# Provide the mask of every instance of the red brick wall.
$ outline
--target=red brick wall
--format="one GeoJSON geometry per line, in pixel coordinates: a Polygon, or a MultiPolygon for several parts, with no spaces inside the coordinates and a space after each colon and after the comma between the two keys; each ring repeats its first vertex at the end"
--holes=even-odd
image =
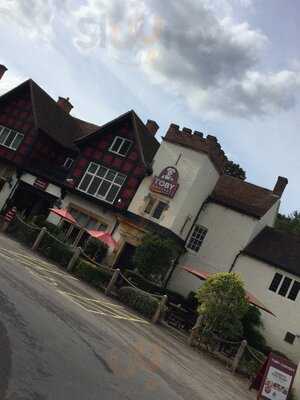
{"type": "Polygon", "coordinates": [[[0,124],[9,128],[15,129],[17,131],[24,134],[24,139],[16,152],[0,145],[0,157],[14,162],[18,165],[21,165],[25,161],[35,137],[33,118],[33,116],[30,99],[28,94],[25,93],[17,96],[13,99],[11,98],[4,103],[0,104],[0,124]]]}
{"type": "Polygon", "coordinates": [[[129,123],[117,128],[113,128],[110,132],[100,133],[95,137],[85,144],[81,146],[81,152],[73,171],[73,177],[76,186],[78,185],[87,168],[89,163],[93,161],[115,170],[126,175],[127,179],[118,196],[122,201],[119,203],[115,202],[115,206],[121,209],[126,209],[138,188],[139,185],[145,174],[145,168],[140,159],[139,152],[130,124],[129,123]],[[133,141],[133,144],[126,158],[108,151],[113,141],[116,136],[120,136],[133,141]]]}

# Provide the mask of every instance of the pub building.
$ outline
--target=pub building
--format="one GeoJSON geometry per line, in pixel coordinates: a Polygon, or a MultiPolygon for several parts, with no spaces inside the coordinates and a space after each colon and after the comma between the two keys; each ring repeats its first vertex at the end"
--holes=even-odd
{"type": "MultiPolygon", "coordinates": [[[[0,209],[2,213],[14,206],[23,217],[45,215],[51,221],[56,221],[49,208],[56,207],[69,211],[79,224],[68,226],[69,239],[75,246],[82,245],[87,236],[86,230],[98,230],[110,232],[118,244],[106,261],[113,267],[130,268],[135,249],[140,243],[145,233],[154,232],[173,239],[181,246],[182,254],[169,272],[165,284],[169,288],[185,296],[197,290],[203,278],[220,271],[236,271],[240,273],[247,289],[273,311],[277,318],[263,312],[266,337],[270,344],[296,361],[300,361],[300,324],[295,316],[295,307],[299,306],[300,274],[300,238],[277,231],[274,226],[287,179],[279,176],[273,189],[267,189],[223,174],[227,159],[216,137],[171,124],[160,144],[155,137],[159,127],[155,121],[149,119],[145,125],[133,110],[105,124],[96,125],[71,116],[72,105],[69,99],[61,97],[56,102],[31,78],[0,97],[0,209]]],[[[7,68],[0,64],[0,85],[7,68]]]]}

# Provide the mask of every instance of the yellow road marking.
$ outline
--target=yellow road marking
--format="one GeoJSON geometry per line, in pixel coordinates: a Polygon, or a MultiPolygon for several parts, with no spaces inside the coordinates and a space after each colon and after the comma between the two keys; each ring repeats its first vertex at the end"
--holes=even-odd
{"type": "MultiPolygon", "coordinates": [[[[58,290],[63,296],[67,297],[74,303],[78,305],[83,309],[89,313],[102,315],[116,319],[126,320],[136,322],[144,323],[149,324],[149,322],[143,319],[141,319],[137,317],[135,317],[131,314],[118,310],[109,311],[105,310],[105,312],[96,309],[96,310],[89,308],[90,304],[83,304],[81,303],[77,300],[71,297],[75,297],[71,295],[67,292],[63,292],[65,291],[58,290]]],[[[105,305],[102,306],[105,308],[109,308],[109,306],[105,305]]],[[[83,300],[85,298],[81,297],[81,300],[83,300]]],[[[112,303],[109,304],[113,305],[112,303]]],[[[118,306],[121,307],[123,306],[118,306]]]]}
{"type": "Polygon", "coordinates": [[[33,267],[42,271],[46,271],[52,274],[60,276],[67,277],[70,279],[78,281],[78,279],[70,275],[63,272],[59,272],[54,270],[48,267],[58,268],[54,265],[49,263],[47,263],[36,258],[27,256],[19,253],[14,253],[12,254],[9,250],[5,250],[11,255],[4,254],[0,252],[2,256],[8,258],[16,260],[27,266],[28,266],[28,264],[33,267]],[[17,255],[18,257],[14,256],[17,255]]]}
{"type": "MultiPolygon", "coordinates": [[[[67,292],[62,290],[56,289],[60,294],[66,297],[75,304],[87,312],[97,315],[100,315],[116,319],[148,324],[149,322],[133,315],[127,312],[122,305],[118,305],[113,303],[82,296],[72,292],[67,292]]],[[[57,268],[56,266],[34,257],[29,256],[25,254],[16,252],[2,248],[0,251],[1,256],[11,261],[17,261],[26,266],[26,269],[36,278],[53,286],[57,287],[58,285],[54,278],[47,276],[47,273],[70,278],[74,280],[80,280],[73,277],[66,273],[60,273],[50,268],[57,268]]]]}

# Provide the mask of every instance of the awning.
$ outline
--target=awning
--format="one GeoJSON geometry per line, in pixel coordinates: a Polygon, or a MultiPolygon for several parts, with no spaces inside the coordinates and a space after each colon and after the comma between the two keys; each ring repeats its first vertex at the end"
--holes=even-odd
{"type": "Polygon", "coordinates": [[[111,234],[107,232],[94,230],[90,230],[86,232],[92,237],[102,241],[110,247],[115,248],[117,244],[117,242],[113,239],[111,234]]]}
{"type": "MultiPolygon", "coordinates": [[[[267,307],[263,305],[263,303],[258,300],[253,294],[247,291],[246,292],[246,296],[249,303],[270,314],[273,316],[275,316],[267,307]]],[[[202,280],[206,280],[211,276],[215,274],[216,273],[210,273],[203,271],[196,270],[192,268],[188,267],[183,267],[183,271],[184,270],[190,273],[198,278],[202,280]]]]}
{"type": "Polygon", "coordinates": [[[67,221],[72,224],[78,225],[78,224],[74,217],[71,215],[69,211],[65,209],[51,208],[50,211],[51,212],[57,215],[63,219],[67,221]]]}

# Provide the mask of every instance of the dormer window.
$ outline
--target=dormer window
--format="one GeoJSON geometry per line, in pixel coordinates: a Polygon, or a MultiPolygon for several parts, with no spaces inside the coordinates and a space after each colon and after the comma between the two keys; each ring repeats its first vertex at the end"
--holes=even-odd
{"type": "Polygon", "coordinates": [[[132,141],[121,137],[120,136],[116,136],[112,144],[109,149],[110,152],[117,154],[123,157],[127,156],[128,153],[132,145],[132,141]]]}
{"type": "Polygon", "coordinates": [[[16,151],[18,148],[24,137],[24,135],[12,129],[0,125],[0,145],[4,146],[12,150],[16,151]]]}
{"type": "Polygon", "coordinates": [[[69,169],[71,168],[74,162],[74,159],[69,157],[68,156],[65,160],[64,164],[63,165],[64,168],[69,169]]]}

